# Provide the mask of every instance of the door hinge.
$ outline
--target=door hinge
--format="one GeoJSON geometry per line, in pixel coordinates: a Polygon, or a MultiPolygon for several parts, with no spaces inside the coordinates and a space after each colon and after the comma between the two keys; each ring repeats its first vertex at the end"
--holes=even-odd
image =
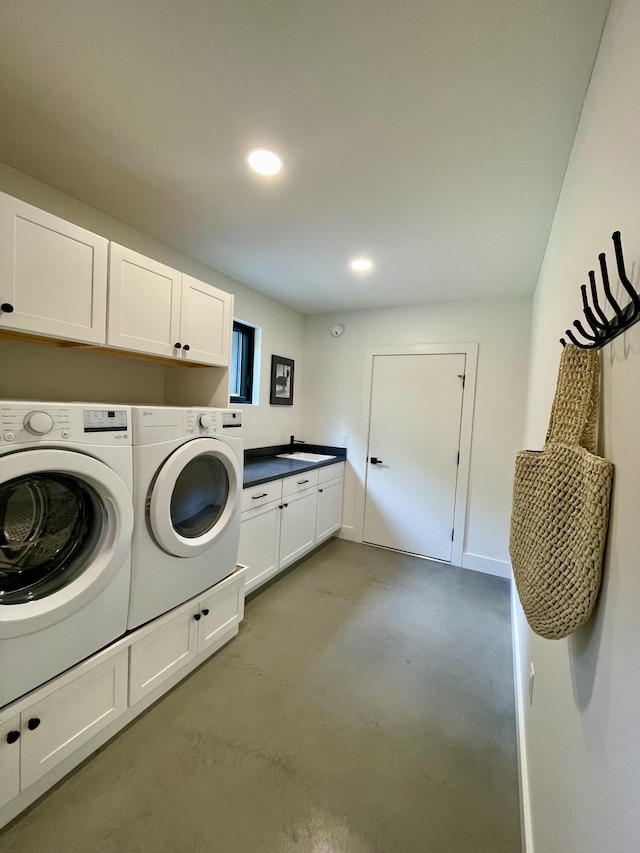
{"type": "Polygon", "coordinates": [[[462,380],[462,386],[464,390],[465,384],[465,378],[466,378],[465,374],[458,374],[458,378],[461,378],[462,380]]]}
{"type": "Polygon", "coordinates": [[[459,467],[460,459],[460,453],[458,450],[457,457],[457,464],[459,467]]]}
{"type": "Polygon", "coordinates": [[[454,540],[454,529],[452,529],[451,539],[453,543],[454,540]]]}

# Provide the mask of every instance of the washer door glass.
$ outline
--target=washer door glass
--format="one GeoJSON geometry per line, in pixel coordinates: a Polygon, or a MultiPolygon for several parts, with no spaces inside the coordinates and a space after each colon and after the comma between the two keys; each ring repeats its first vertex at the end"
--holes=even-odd
{"type": "Polygon", "coordinates": [[[170,502],[170,510],[171,522],[175,531],[181,536],[188,539],[196,539],[208,533],[216,524],[222,515],[229,497],[229,478],[224,464],[213,455],[203,454],[189,461],[176,479],[170,502]]]}
{"type": "Polygon", "coordinates": [[[43,598],[66,586],[78,577],[90,563],[103,541],[107,525],[107,515],[104,505],[92,487],[81,480],[70,476],[51,472],[25,475],[6,481],[0,485],[0,604],[19,604],[43,598]]]}

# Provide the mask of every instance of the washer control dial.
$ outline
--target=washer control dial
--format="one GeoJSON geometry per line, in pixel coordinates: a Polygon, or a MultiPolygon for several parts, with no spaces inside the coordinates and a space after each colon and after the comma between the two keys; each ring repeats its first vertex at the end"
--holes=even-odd
{"type": "Polygon", "coordinates": [[[198,416],[198,423],[201,428],[208,429],[212,424],[212,417],[207,414],[202,414],[198,416]]]}
{"type": "Polygon", "coordinates": [[[34,435],[45,435],[51,431],[54,425],[52,417],[46,412],[40,411],[34,411],[27,414],[24,419],[24,426],[28,431],[34,435]]]}

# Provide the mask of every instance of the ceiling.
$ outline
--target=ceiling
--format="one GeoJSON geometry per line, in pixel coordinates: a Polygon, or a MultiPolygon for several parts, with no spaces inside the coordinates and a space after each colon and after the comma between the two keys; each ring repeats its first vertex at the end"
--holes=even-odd
{"type": "Polygon", "coordinates": [[[610,0],[181,0],[2,0],[0,7],[0,160],[304,313],[532,294],[610,0]],[[278,178],[260,178],[247,171],[245,151],[260,144],[281,152],[286,165],[278,178]],[[372,273],[351,273],[348,260],[363,253],[376,261],[372,273]]]}

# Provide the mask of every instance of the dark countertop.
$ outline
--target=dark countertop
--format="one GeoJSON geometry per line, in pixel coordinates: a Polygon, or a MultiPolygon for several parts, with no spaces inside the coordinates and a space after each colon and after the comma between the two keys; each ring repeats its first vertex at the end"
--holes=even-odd
{"type": "Polygon", "coordinates": [[[346,448],[342,448],[309,444],[295,444],[294,451],[317,453],[334,456],[336,458],[319,462],[313,462],[289,459],[277,458],[278,454],[287,453],[292,450],[288,444],[284,445],[250,449],[245,451],[244,468],[244,488],[294,475],[306,471],[339,463],[346,461],[346,448]]]}

